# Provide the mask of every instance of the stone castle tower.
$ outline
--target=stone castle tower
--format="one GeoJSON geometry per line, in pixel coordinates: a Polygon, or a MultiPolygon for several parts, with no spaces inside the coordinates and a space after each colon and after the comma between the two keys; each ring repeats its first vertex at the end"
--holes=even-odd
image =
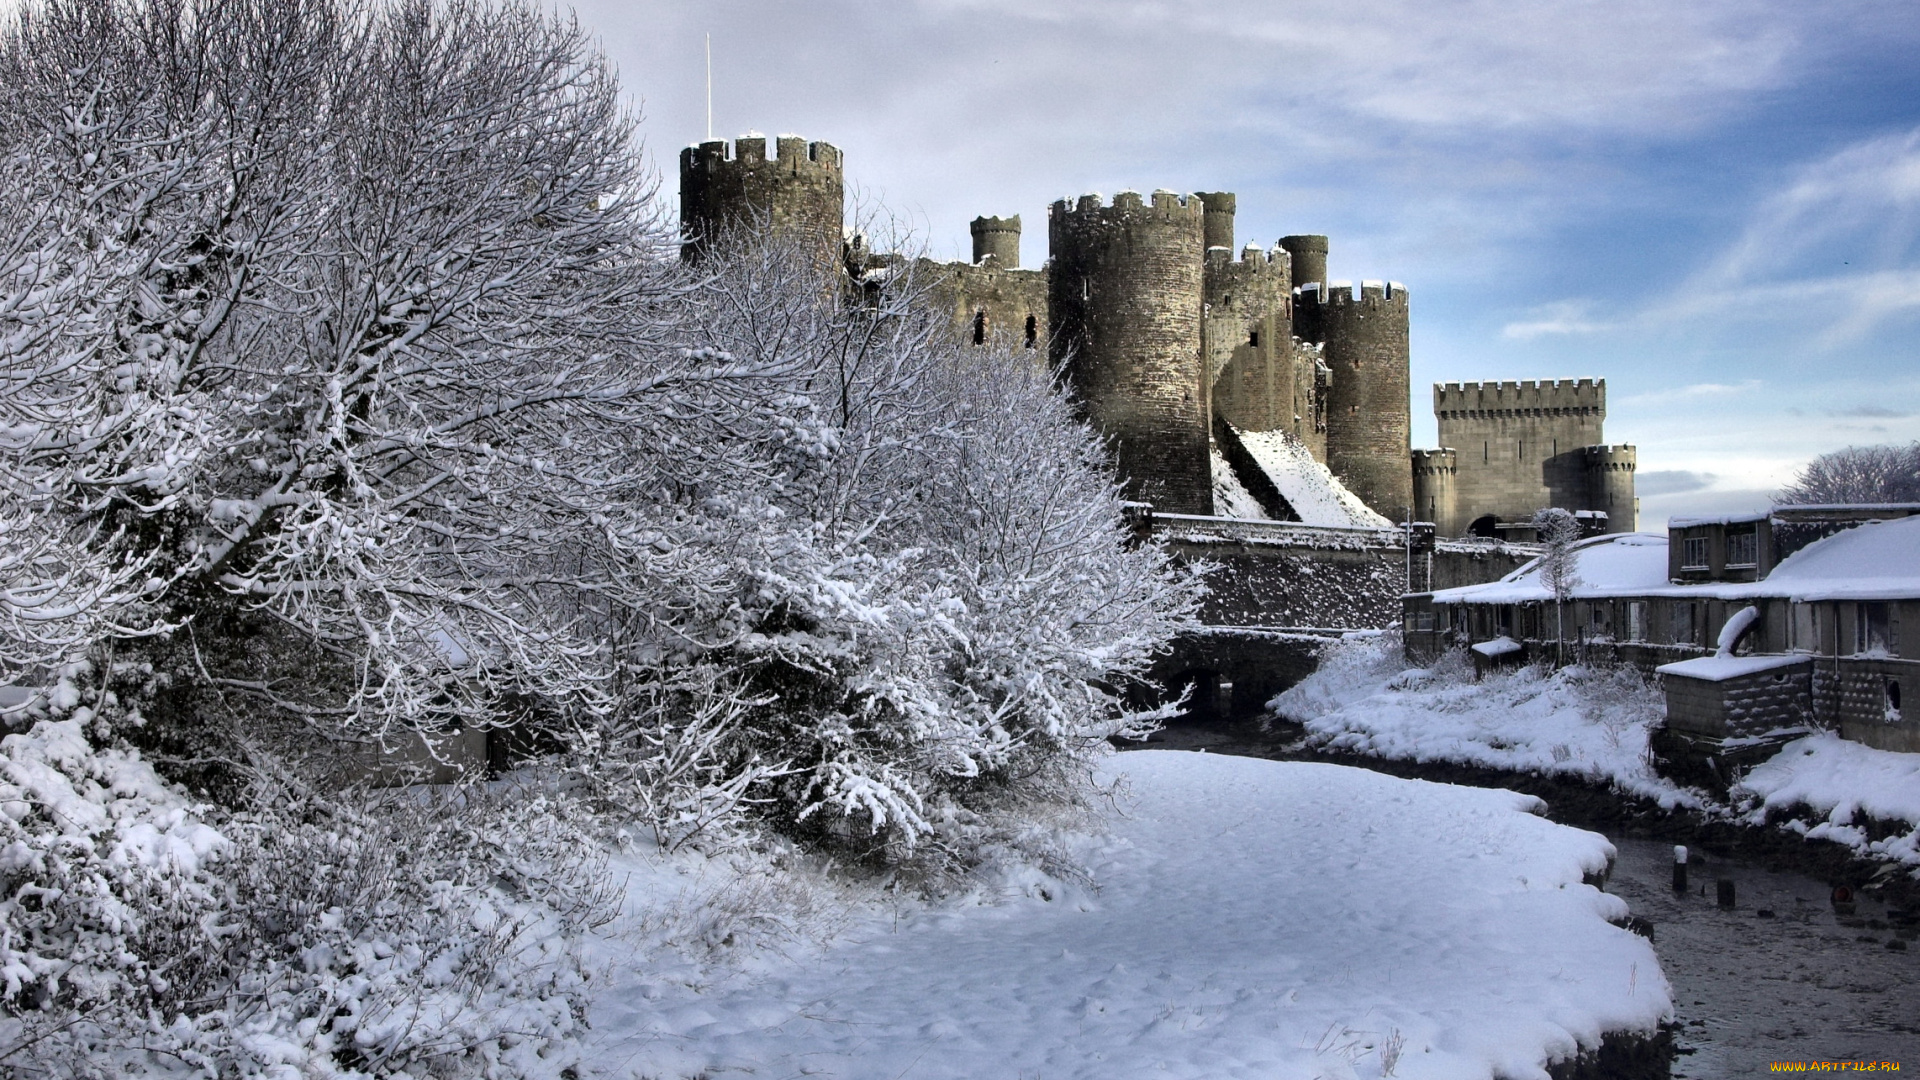
{"type": "MultiPolygon", "coordinates": [[[[920,260],[913,269],[967,340],[1027,348],[1061,366],[1090,422],[1108,436],[1130,495],[1165,513],[1212,514],[1217,463],[1247,461],[1240,433],[1285,432],[1372,509],[1390,520],[1433,520],[1441,535],[1496,534],[1501,523],[1523,522],[1544,505],[1604,514],[1614,532],[1634,528],[1634,448],[1603,443],[1604,381],[1448,384],[1434,387],[1443,450],[1410,450],[1410,327],[1408,290],[1395,282],[1328,280],[1328,237],[1316,234],[1286,235],[1270,250],[1251,243],[1234,255],[1235,194],[1159,192],[1056,201],[1048,211],[1050,258],[1041,269],[1021,268],[1021,218],[980,216],[971,223],[973,260],[965,264],[920,260]]],[[[818,253],[823,268],[863,263],[844,244],[843,155],[830,144],[781,135],[771,160],[763,136],[689,146],[681,154],[682,257],[693,260],[730,229],[770,230],[818,253]]]]}
{"type": "Polygon", "coordinates": [[[683,149],[680,161],[680,192],[684,258],[697,258],[704,247],[734,228],[769,228],[835,261],[840,255],[844,226],[844,181],[842,153],[834,146],[789,135],[777,137],[775,158],[768,159],[766,137],[748,134],[735,140],[730,156],[725,140],[708,141],[683,149]]]}
{"type": "Polygon", "coordinates": [[[1119,473],[1128,480],[1132,496],[1167,513],[1212,514],[1210,371],[1203,345],[1204,204],[1197,198],[1156,191],[1149,204],[1136,193],[1122,193],[1108,206],[1097,196],[1084,196],[1072,205],[1063,200],[1052,204],[1049,219],[1052,260],[1049,277],[1052,355],[1076,390],[1090,421],[1113,441],[1119,473]]]}
{"type": "Polygon", "coordinates": [[[1433,403],[1443,450],[1417,452],[1414,478],[1417,504],[1444,535],[1498,535],[1528,521],[1536,510],[1548,506],[1605,514],[1605,532],[1631,532],[1637,527],[1637,505],[1634,496],[1635,448],[1606,445],[1602,430],[1606,412],[1605,379],[1547,380],[1444,383],[1433,387],[1433,403]],[[1443,454],[1454,470],[1444,474],[1436,467],[1443,454]]]}

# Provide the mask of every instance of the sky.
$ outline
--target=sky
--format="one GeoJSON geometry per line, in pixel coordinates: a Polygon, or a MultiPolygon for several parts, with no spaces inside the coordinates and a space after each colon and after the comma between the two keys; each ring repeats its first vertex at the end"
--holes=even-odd
{"type": "Polygon", "coordinates": [[[1226,190],[1238,193],[1238,244],[1306,232],[1331,236],[1330,278],[1401,280],[1411,293],[1415,446],[1435,443],[1429,388],[1434,381],[1595,376],[1608,380],[1607,440],[1638,445],[1642,521],[1760,506],[1812,456],[1844,446],[1920,439],[1920,5],[1908,0],[1691,0],[1376,0],[1364,5],[1241,0],[585,0],[574,9],[620,69],[670,198],[676,187],[678,149],[707,135],[705,41],[711,35],[713,135],[798,133],[845,150],[850,193],[862,207],[906,223],[937,257],[967,258],[973,216],[1021,214],[1026,266],[1045,259],[1047,204],[1085,192],[1226,190]]]}

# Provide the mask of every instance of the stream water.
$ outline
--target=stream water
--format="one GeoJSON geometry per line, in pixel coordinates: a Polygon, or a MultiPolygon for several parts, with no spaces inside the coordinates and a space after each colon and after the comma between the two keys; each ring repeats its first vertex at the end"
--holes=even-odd
{"type": "MultiPolygon", "coordinates": [[[[1633,915],[1651,924],[1654,946],[1674,991],[1679,1054],[1671,1075],[1688,1080],[1721,1080],[1766,1074],[1771,1062],[1887,1062],[1912,1075],[1920,1070],[1920,910],[1891,909],[1873,896],[1859,896],[1851,913],[1836,912],[1828,883],[1806,874],[1769,869],[1757,863],[1690,850],[1689,891],[1679,895],[1672,889],[1673,842],[1630,836],[1608,826],[1568,819],[1568,823],[1607,833],[1619,852],[1606,888],[1626,901],[1633,915]],[[1733,881],[1735,906],[1726,911],[1718,905],[1718,880],[1733,881]]],[[[1290,741],[1245,725],[1181,725],[1156,733],[1150,746],[1282,758],[1316,758],[1288,747],[1290,741]]],[[[1341,763],[1365,766],[1367,761],[1341,758],[1341,763]]]]}
{"type": "Polygon", "coordinates": [[[1799,874],[1783,873],[1712,857],[1689,866],[1689,892],[1679,895],[1672,889],[1673,844],[1653,840],[1612,837],[1619,854],[1606,889],[1627,901],[1634,914],[1652,923],[1655,949],[1674,991],[1681,1055],[1674,1064],[1673,1076],[1709,1080],[1765,1074],[1773,1061],[1875,1061],[1900,1063],[1902,1070],[1920,1072],[1920,942],[1914,941],[1916,921],[1870,897],[1859,897],[1852,915],[1835,913],[1827,884],[1799,874]],[[1723,911],[1716,902],[1720,878],[1734,881],[1735,908],[1723,911]]]}

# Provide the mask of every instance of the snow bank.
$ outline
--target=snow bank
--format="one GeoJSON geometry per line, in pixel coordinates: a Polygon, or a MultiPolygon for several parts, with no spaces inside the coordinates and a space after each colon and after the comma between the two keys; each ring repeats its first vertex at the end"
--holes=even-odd
{"type": "Polygon", "coordinates": [[[1242,444],[1304,523],[1348,527],[1388,527],[1393,523],[1369,508],[1334,477],[1327,467],[1314,459],[1304,445],[1283,431],[1246,432],[1234,430],[1242,444]]]}
{"type": "Polygon", "coordinates": [[[1397,633],[1342,641],[1323,652],[1319,670],[1269,703],[1278,715],[1304,724],[1313,746],[1403,760],[1456,762],[1498,769],[1571,776],[1612,785],[1670,808],[1704,806],[1700,793],[1679,787],[1654,772],[1648,748],[1649,735],[1664,719],[1664,698],[1631,669],[1568,666],[1550,674],[1530,665],[1475,681],[1463,657],[1449,657],[1431,670],[1407,669],[1397,633]]]}
{"type": "Polygon", "coordinates": [[[759,953],[727,974],[688,981],[630,962],[604,987],[591,1021],[598,1042],[589,1061],[609,1074],[957,1078],[1030,1075],[1056,1078],[1291,1076],[1440,1078],[1545,1077],[1543,1064],[1594,1046],[1608,1030],[1649,1030],[1669,1013],[1669,990],[1649,943],[1608,923],[1625,915],[1625,904],[1580,882],[1612,856],[1604,837],[1555,825],[1529,812],[1539,801],[1511,793],[1408,781],[1336,766],[1142,750],[1116,759],[1128,782],[1108,836],[1080,841],[1098,888],[1084,888],[1032,871],[1006,874],[1000,894],[933,906],[901,905],[864,917],[833,946],[759,953]]]}
{"type": "Polygon", "coordinates": [[[1845,740],[1832,733],[1822,733],[1787,744],[1778,754],[1749,772],[1730,792],[1756,825],[1772,818],[1809,837],[1843,843],[1863,855],[1920,866],[1920,754],[1888,752],[1845,740]],[[1882,821],[1907,823],[1909,831],[1874,841],[1864,827],[1853,823],[1859,813],[1882,821]],[[1795,812],[1809,808],[1823,818],[1808,822],[1795,812]]]}
{"type": "Polygon", "coordinates": [[[1213,482],[1214,516],[1251,520],[1269,520],[1269,515],[1256,498],[1247,490],[1217,447],[1211,450],[1211,471],[1213,482]]]}

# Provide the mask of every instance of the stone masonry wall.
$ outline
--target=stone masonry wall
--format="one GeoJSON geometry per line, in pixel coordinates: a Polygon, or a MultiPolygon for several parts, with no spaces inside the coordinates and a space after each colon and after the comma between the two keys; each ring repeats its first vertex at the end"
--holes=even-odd
{"type": "Polygon", "coordinates": [[[1605,381],[1581,379],[1437,384],[1433,390],[1440,445],[1457,452],[1455,494],[1462,528],[1488,514],[1500,521],[1525,521],[1539,508],[1592,509],[1585,446],[1604,443],[1605,381]]]}
{"type": "Polygon", "coordinates": [[[1052,358],[1062,365],[1091,423],[1109,439],[1130,496],[1170,513],[1211,514],[1212,507],[1210,382],[1202,350],[1203,225],[1201,200],[1158,191],[1148,204],[1136,193],[1121,193],[1106,207],[1097,196],[1082,196],[1076,206],[1060,200],[1050,207],[1052,358]]]}

